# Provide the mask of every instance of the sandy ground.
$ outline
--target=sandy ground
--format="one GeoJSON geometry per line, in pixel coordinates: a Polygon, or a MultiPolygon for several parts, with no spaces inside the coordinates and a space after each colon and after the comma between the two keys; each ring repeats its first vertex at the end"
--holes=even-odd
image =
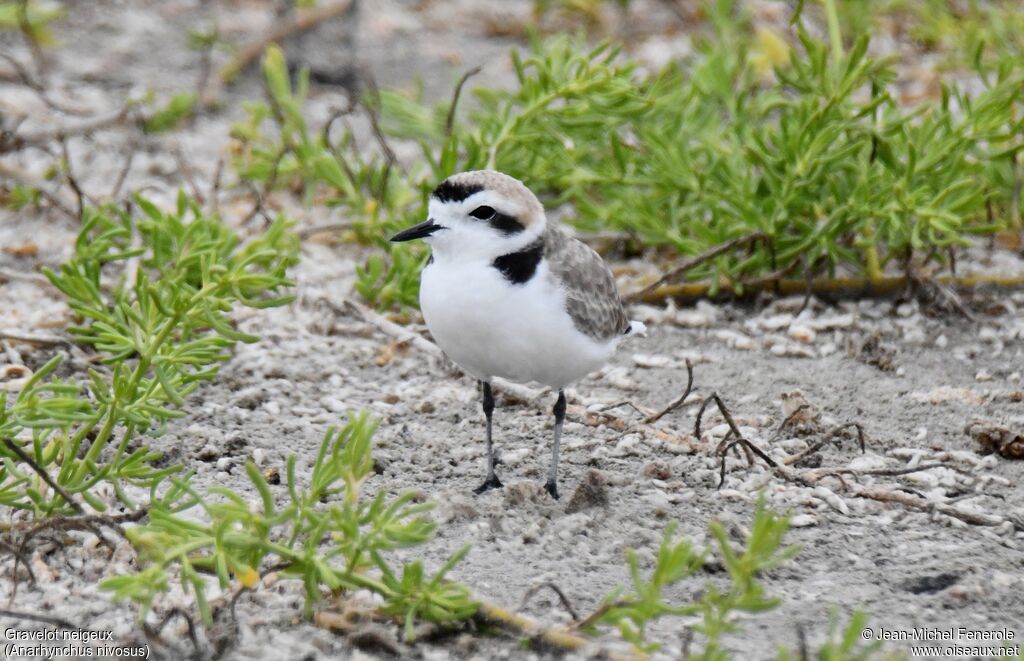
{"type": "MultiPolygon", "coordinates": [[[[1019,488],[1024,464],[982,453],[964,426],[975,417],[1024,428],[1022,344],[1024,295],[979,294],[970,303],[974,318],[933,311],[912,301],[819,302],[785,299],[758,306],[706,305],[680,310],[632,309],[651,328],[648,336],[625,343],[610,366],[569,390],[570,402],[595,408],[624,401],[658,410],[686,387],[686,359],[694,364],[695,391],[685,404],[646,430],[587,425],[574,416],[566,423],[560,479],[564,498],[556,503],[539,490],[548,458],[553,394],[529,403],[498,400],[495,431],[504,490],[472,495],[484,472],[483,420],[474,382],[449,365],[408,348],[379,363],[393,340],[343,307],[362,249],[307,242],[294,272],[299,296],[288,308],[241,314],[241,327],[263,339],[239,348],[218,379],[189,398],[189,413],[150,444],[197,470],[194,485],[246,488],[242,463],[251,457],[266,468],[281,467],[292,452],[307,471],[324,430],[363,407],[381,419],[376,439],[378,471],[365,488],[395,494],[412,489],[437,503],[438,539],[397,557],[422,557],[432,569],[468,542],[473,549],[451,574],[481,597],[549,623],[569,622],[565,611],[548,591],[519,603],[531,586],[556,583],[581,612],[590,612],[611,589],[628,581],[623,551],[634,547],[648,566],[667,521],[678,521],[680,533],[704,544],[708,521],[720,520],[738,543],[744,538],[759,491],[772,506],[794,516],[788,541],[802,546],[797,558],[763,577],[768,593],[784,599],[775,611],[740,618],[742,632],[727,637],[738,658],[773,658],[778,645],[796,648],[798,627],[814,642],[826,636],[831,612],[844,621],[854,609],[870,612],[872,625],[900,632],[919,627],[1024,632],[1024,499],[1019,488]],[[702,439],[692,436],[697,405],[714,390],[722,395],[745,436],[778,460],[799,453],[832,426],[857,421],[868,436],[863,455],[852,437],[840,436],[809,460],[862,471],[900,470],[937,462],[943,466],[902,475],[860,475],[855,482],[930,498],[955,498],[961,511],[1004,516],[1002,526],[973,526],[951,517],[856,497],[832,480],[830,490],[794,484],[730,455],[721,489],[714,450],[727,429],[717,413],[706,420],[702,439]],[[607,503],[566,512],[580,480],[596,470],[605,484],[607,503]],[[775,435],[794,390],[813,405],[818,421],[775,435]]],[[[265,2],[194,3],[97,2],[74,7],[55,30],[61,46],[52,51],[51,78],[75,100],[96,112],[116,108],[124,93],[151,88],[160,96],[194,84],[197,53],[181,48],[186,30],[217,18],[229,38],[258,31],[269,21],[265,2]]],[[[487,35],[494,26],[528,18],[530,3],[413,3],[390,0],[363,7],[357,32],[346,26],[307,36],[300,49],[313,65],[344,77],[346,62],[369,67],[381,85],[408,85],[421,76],[427,97],[446,98],[460,71],[479,63],[495,81],[509,77],[505,54],[516,38],[487,35]],[[338,44],[351,43],[335,60],[323,56],[338,44]]],[[[237,109],[201,118],[180,132],[144,139],[128,129],[71,141],[73,165],[85,189],[101,199],[119,173],[131,141],[141,141],[126,188],[144,187],[159,201],[193,180],[208,191],[237,109]]],[[[20,586],[11,608],[54,614],[129,641],[143,639],[130,607],[114,604],[95,585],[100,578],[131,570],[127,548],[111,557],[91,546],[50,547],[34,555],[40,583],[20,586]]],[[[34,257],[0,253],[0,268],[11,276],[0,288],[0,329],[56,333],[70,318],[57,293],[30,277],[42,265],[54,266],[70,254],[76,228],[57,214],[0,211],[0,246],[39,244],[34,257]]],[[[339,658],[383,652],[355,649],[347,639],[301,620],[301,586],[281,580],[243,597],[237,604],[240,635],[226,658],[339,658]]],[[[531,655],[513,638],[465,634],[403,650],[427,658],[524,658],[531,655]]],[[[960,268],[1024,271],[1017,256],[978,248],[960,268]]],[[[673,618],[651,628],[666,658],[679,658],[684,622],[673,618]]],[[[309,110],[321,116],[345,101],[344,89],[326,85],[314,87],[309,110]]],[[[1,84],[3,107],[38,110],[39,100],[19,86],[1,84]]],[[[282,198],[303,226],[337,221],[329,209],[301,208],[282,198]]],[[[673,596],[686,600],[723,575],[705,572],[679,585],[673,596]]],[[[5,159],[38,174],[51,156],[30,150],[5,159]]],[[[258,82],[252,74],[229,92],[228,103],[259,96],[258,82]]],[[[173,622],[164,633],[179,646],[165,651],[170,659],[188,651],[184,627],[173,622]]],[[[53,352],[10,345],[29,367],[40,364],[53,352]]],[[[653,32],[633,48],[659,52],[670,39],[653,32]]],[[[641,4],[642,24],[668,20],[653,3],[641,4]]],[[[229,219],[246,205],[227,189],[223,206],[229,219]]],[[[639,417],[626,405],[613,410],[631,424],[639,417]]],[[[188,603],[174,591],[161,607],[188,603]]],[[[894,642],[887,649],[907,653],[910,643],[894,642]]],[[[25,55],[7,36],[4,48],[25,55]]],[[[7,572],[2,592],[13,595],[7,572]]]]}

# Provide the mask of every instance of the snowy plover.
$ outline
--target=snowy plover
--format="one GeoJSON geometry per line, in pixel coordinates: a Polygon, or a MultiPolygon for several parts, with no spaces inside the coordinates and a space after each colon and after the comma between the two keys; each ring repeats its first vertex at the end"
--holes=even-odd
{"type": "Polygon", "coordinates": [[[560,439],[566,408],[564,387],[605,364],[623,336],[643,330],[643,324],[627,319],[611,273],[598,254],[547,220],[542,206],[534,194],[518,180],[496,171],[469,171],[448,177],[430,195],[427,220],[396,234],[390,241],[426,240],[433,253],[421,277],[420,302],[425,321],[437,343],[452,360],[480,382],[487,427],[487,477],[476,493],[503,486],[495,473],[492,434],[493,399],[490,382],[493,376],[519,382],[537,382],[558,390],[551,462],[545,489],[557,499],[557,471],[560,439]]]}

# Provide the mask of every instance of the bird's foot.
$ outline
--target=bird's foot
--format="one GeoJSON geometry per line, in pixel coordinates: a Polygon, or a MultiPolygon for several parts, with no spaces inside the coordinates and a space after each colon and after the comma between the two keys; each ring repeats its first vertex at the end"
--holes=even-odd
{"type": "Polygon", "coordinates": [[[550,480],[544,484],[544,488],[552,497],[553,499],[557,500],[559,499],[559,495],[557,487],[557,481],[550,480]]]}
{"type": "Polygon", "coordinates": [[[491,473],[483,483],[478,487],[474,489],[474,493],[479,495],[491,489],[502,488],[503,484],[494,473],[491,473]]]}

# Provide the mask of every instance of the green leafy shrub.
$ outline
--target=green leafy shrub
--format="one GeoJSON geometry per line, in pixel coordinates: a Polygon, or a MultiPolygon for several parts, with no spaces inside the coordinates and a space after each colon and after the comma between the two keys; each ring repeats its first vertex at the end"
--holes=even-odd
{"type": "Polygon", "coordinates": [[[696,601],[679,605],[665,603],[663,596],[666,589],[700,572],[705,565],[709,550],[698,551],[685,539],[674,541],[675,524],[667,526],[649,578],[641,576],[636,553],[632,548],[626,553],[633,585],[633,592],[625,593],[620,589],[607,596],[602,607],[580,625],[587,631],[601,624],[616,626],[623,638],[644,651],[653,651],[659,646],[645,642],[645,628],[649,622],[666,615],[701,615],[702,619],[692,628],[703,636],[704,647],[700,653],[691,653],[690,658],[707,660],[728,658],[721,645],[722,635],[737,630],[730,618],[735,611],[760,612],[776,607],[782,600],[765,596],[763,587],[758,579],[760,574],[775,567],[792,558],[799,551],[796,546],[782,547],[783,538],[788,528],[788,520],[767,509],[762,498],[757,505],[750,534],[745,547],[737,553],[720,523],[710,522],[709,528],[716,544],[716,554],[730,577],[727,589],[721,590],[710,581],[696,601]]]}
{"type": "Polygon", "coordinates": [[[646,244],[671,246],[687,256],[756,231],[769,237],[752,255],[725,255],[691,274],[696,278],[733,281],[800,265],[805,273],[821,260],[827,270],[843,268],[875,276],[890,261],[963,243],[970,232],[991,232],[1005,225],[1011,189],[1000,184],[1020,143],[1020,123],[1013,110],[1022,93],[1022,75],[1005,73],[975,98],[950,89],[938,105],[905,111],[886,90],[893,76],[892,63],[867,57],[867,38],[860,39],[850,53],[836,57],[823,44],[802,33],[802,55],[776,71],[779,83],[767,85],[756,77],[746,54],[710,46],[686,69],[676,66],[639,80],[634,67],[599,49],[583,54],[566,39],[546,45],[517,67],[520,90],[482,94],[482,109],[459,137],[460,170],[493,165],[548,193],[553,203],[571,203],[574,223],[587,230],[621,229],[638,235],[646,244]],[[1000,214],[995,222],[987,219],[990,203],[1000,214]]]}
{"type": "MultiPolygon", "coordinates": [[[[685,539],[675,539],[675,523],[669,524],[666,528],[649,576],[645,577],[639,567],[638,555],[634,549],[627,550],[627,561],[633,586],[629,593],[620,588],[607,595],[601,607],[577,625],[585,632],[595,635],[601,626],[615,626],[623,638],[645,654],[658,650],[660,645],[648,642],[646,630],[649,624],[664,616],[680,616],[690,618],[688,628],[699,635],[691,641],[697,645],[687,650],[687,658],[702,661],[723,661],[733,657],[724,646],[725,635],[740,631],[734,617],[737,612],[756,613],[768,611],[781,604],[781,598],[768,596],[761,580],[763,574],[795,557],[799,550],[797,545],[783,546],[789,517],[781,516],[766,507],[762,497],[756,507],[750,533],[743,548],[735,549],[722,525],[714,521],[708,524],[715,548],[697,549],[685,539]],[[729,576],[724,588],[710,578],[692,601],[679,604],[670,604],[664,595],[681,582],[693,579],[703,571],[712,555],[718,560],[729,576]]],[[[854,612],[845,626],[840,627],[835,613],[831,614],[828,632],[815,657],[832,661],[864,661],[877,658],[896,659],[898,655],[883,655],[878,641],[864,641],[862,635],[868,620],[863,612],[854,612]]],[[[778,658],[783,661],[795,658],[789,650],[780,647],[778,658]]]]}
{"type": "Polygon", "coordinates": [[[5,392],[0,395],[0,504],[47,515],[69,512],[69,503],[23,463],[15,449],[20,448],[68,494],[79,496],[100,512],[107,506],[92,491],[99,482],[110,482],[122,503],[135,506],[121,484],[152,488],[164,478],[181,470],[180,466],[159,466],[160,454],[137,443],[136,434],[154,429],[181,415],[184,399],[202,382],[214,378],[234,343],[258,339],[235,329],[228,316],[234,306],[267,307],[282,305],[292,298],[282,290],[291,284],[284,271],[296,260],[296,241],[284,219],[277,220],[266,232],[243,244],[221,220],[203,214],[196,204],[181,194],[175,211],[166,214],[141,196],[135,199],[142,216],[114,206],[86,210],[73,257],[56,272],[44,271],[50,280],[66,297],[80,324],[69,329],[78,341],[100,352],[101,364],[88,370],[88,378],[56,377],[63,358],[59,353],[38,370],[10,403],[5,392]]]}
{"type": "MultiPolygon", "coordinates": [[[[373,257],[358,271],[357,290],[369,301],[380,307],[416,306],[418,298],[418,274],[428,257],[422,247],[392,252],[387,238],[392,232],[425,218],[428,183],[420,176],[418,185],[398,170],[386,155],[357,145],[351,132],[346,129],[336,141],[328,135],[330,124],[319,131],[311,130],[302,112],[308,85],[308,73],[301,72],[292,86],[282,51],[273,45],[266,52],[262,67],[269,103],[247,103],[248,120],[235,124],[231,133],[237,142],[234,166],[241,179],[269,186],[287,187],[301,191],[308,203],[319,202],[344,209],[351,222],[355,239],[377,246],[387,257],[373,257]]],[[[374,101],[376,110],[385,110],[389,119],[389,130],[407,135],[433,135],[437,128],[436,121],[424,117],[426,110],[414,104],[402,103],[398,94],[383,92],[374,101]],[[401,116],[403,110],[412,111],[411,115],[401,116]]]]}
{"type": "Polygon", "coordinates": [[[62,3],[33,0],[6,0],[0,2],[0,30],[20,30],[36,45],[48,45],[54,42],[54,38],[49,28],[49,24],[63,17],[65,13],[62,3]]]}
{"type": "Polygon", "coordinates": [[[197,98],[195,94],[190,92],[182,92],[171,97],[165,105],[155,110],[145,119],[144,128],[147,133],[160,133],[174,128],[189,118],[193,116],[196,108],[197,98]]]}
{"type": "Polygon", "coordinates": [[[356,148],[350,131],[337,138],[310,132],[302,117],[303,77],[293,93],[280,51],[269,51],[264,67],[271,104],[250,106],[251,120],[236,131],[244,146],[235,164],[243,178],[302,186],[308,199],[346,207],[357,238],[381,247],[387,255],[373,259],[359,273],[358,292],[379,307],[416,304],[416,277],[424,261],[422,249],[391,251],[385,241],[390,232],[425,218],[425,192],[453,171],[494,167],[525,181],[552,206],[569,205],[569,222],[587,231],[622,230],[650,245],[671,247],[683,255],[698,254],[727,241],[756,233],[766,236],[747,253],[722,255],[691,271],[687,276],[740,290],[744,281],[783,271],[797,277],[851,272],[878,279],[886,269],[904,269],[913,260],[943,260],[949,248],[966,244],[970,235],[1021,227],[1020,210],[1013,193],[1020,176],[1016,161],[1024,139],[1024,121],[1017,109],[1024,94],[1024,68],[1005,63],[996,70],[982,69],[986,86],[975,95],[947,85],[939,101],[905,109],[890,87],[895,76],[894,61],[867,56],[867,37],[860,37],[846,53],[835,20],[828,46],[798,27],[799,43],[788,49],[773,36],[774,58],[753,51],[748,24],[730,22],[736,8],[722,0],[709,12],[717,38],[701,41],[694,56],[650,74],[608,44],[591,49],[566,37],[534,42],[529,56],[511,55],[518,81],[514,90],[476,89],[476,106],[448,131],[445,106],[432,109],[395,92],[380,92],[372,105],[383,135],[420,142],[424,162],[400,176],[388,155],[356,148]],[[766,78],[766,61],[778,65],[766,78]],[[266,130],[265,121],[277,123],[277,131],[266,130]]]}
{"type": "Polygon", "coordinates": [[[118,206],[86,210],[73,258],[46,276],[66,297],[79,323],[69,329],[78,342],[98,351],[99,365],[88,370],[88,378],[58,377],[63,357],[57,355],[35,372],[11,403],[0,392],[0,504],[46,517],[83,511],[77,497],[101,513],[107,506],[94,489],[100,482],[112,485],[119,501],[149,517],[123,531],[139,554],[139,572],[109,578],[101,584],[117,598],[133,600],[144,617],[176,579],[192,595],[204,623],[212,622],[207,578],[213,575],[221,588],[254,586],[261,574],[272,570],[300,580],[305,587],[307,616],[324,591],[368,589],[384,597],[382,611],[403,618],[408,639],[417,620],[444,623],[466,619],[477,610],[467,588],[444,580],[447,573],[469,550],[466,546],[430,577],[419,560],[393,569],[386,559],[388,550],[422,544],[433,536],[435,525],[423,515],[433,505],[415,502],[412,492],[390,499],[383,491],[365,498],[363,484],[373,474],[372,437],[377,425],[364,414],[355,414],[341,430],[328,430],[313,461],[307,487],[297,474],[295,454],[287,460],[284,493],[276,492],[251,461],[244,468],[260,504],[251,506],[245,494],[216,486],[201,494],[182,465],[167,465],[137,438],[184,414],[185,399],[203,382],[212,379],[236,342],[259,339],[235,329],[228,315],[238,305],[261,308],[290,302],[286,269],[295,262],[297,241],[282,218],[245,244],[225,225],[180,193],[175,210],[166,213],[141,196],[134,199],[139,213],[118,206]],[[148,490],[148,502],[136,503],[131,498],[140,488],[148,490]]]}
{"type": "MultiPolygon", "coordinates": [[[[847,625],[843,628],[839,628],[837,616],[833,613],[830,619],[826,638],[817,651],[816,658],[822,661],[866,661],[879,658],[890,659],[902,659],[907,657],[902,655],[892,654],[882,654],[880,641],[865,641],[862,635],[868,622],[867,615],[858,611],[851,616],[847,625]]],[[[793,661],[799,657],[785,649],[781,649],[778,656],[779,661],[793,661]]]]}
{"type": "Polygon", "coordinates": [[[305,610],[308,617],[323,588],[332,591],[367,589],[384,597],[383,611],[404,618],[407,638],[412,639],[415,620],[445,623],[469,618],[477,609],[466,587],[444,581],[445,574],[469,551],[465,547],[431,578],[425,578],[421,561],[405,564],[398,577],[385,558],[387,550],[423,544],[431,538],[436,526],[423,515],[433,504],[414,502],[413,492],[389,499],[382,490],[371,498],[362,498],[363,483],[373,474],[372,439],[376,424],[365,413],[354,415],[342,429],[327,431],[313,464],[308,487],[302,488],[296,475],[296,455],[288,457],[286,472],[286,497],[280,499],[253,462],[244,466],[253,490],[260,495],[260,505],[251,505],[242,493],[215,486],[204,497],[186,481],[176,480],[166,496],[151,504],[148,523],[129,529],[128,536],[139,551],[144,565],[137,574],[106,579],[101,585],[119,599],[130,599],[140,605],[143,619],[157,596],[167,591],[174,573],[178,573],[183,587],[194,595],[204,622],[212,621],[204,574],[214,574],[222,590],[231,587],[233,578],[243,587],[252,587],[272,566],[286,577],[301,580],[306,592],[305,610]]]}
{"type": "Polygon", "coordinates": [[[1024,14],[1015,0],[969,0],[955,3],[942,0],[840,0],[835,2],[839,21],[853,34],[870,34],[880,28],[894,25],[910,37],[909,41],[922,49],[937,52],[943,57],[945,68],[958,69],[976,64],[980,60],[990,66],[1008,58],[1019,58],[1024,52],[1024,14]]]}
{"type": "Polygon", "coordinates": [[[35,206],[39,204],[42,198],[41,192],[38,189],[19,184],[15,184],[4,190],[0,190],[0,204],[14,211],[27,207],[35,206]]]}

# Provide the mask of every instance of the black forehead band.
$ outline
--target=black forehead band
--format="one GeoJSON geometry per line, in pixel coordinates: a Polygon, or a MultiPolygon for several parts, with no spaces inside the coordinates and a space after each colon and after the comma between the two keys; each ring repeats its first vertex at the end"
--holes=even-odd
{"type": "Polygon", "coordinates": [[[462,202],[470,196],[484,190],[481,185],[473,184],[464,184],[448,179],[437,186],[432,193],[432,197],[442,202],[462,202]]]}

